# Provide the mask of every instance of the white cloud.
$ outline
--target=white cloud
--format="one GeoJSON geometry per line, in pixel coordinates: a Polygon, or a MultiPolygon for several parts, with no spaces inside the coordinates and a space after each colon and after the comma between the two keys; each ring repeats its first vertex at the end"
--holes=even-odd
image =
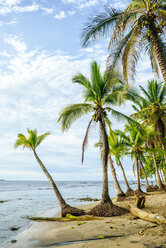
{"type": "Polygon", "coordinates": [[[38,5],[34,3],[33,5],[25,6],[15,6],[14,9],[15,12],[23,13],[26,12],[31,12],[36,11],[40,8],[39,7],[38,5]]]}
{"type": "Polygon", "coordinates": [[[59,14],[57,14],[54,16],[55,18],[60,20],[61,19],[67,18],[66,17],[66,15],[64,11],[60,11],[59,14]]]}
{"type": "Polygon", "coordinates": [[[5,15],[9,13],[15,12],[22,13],[28,12],[32,12],[40,10],[42,10],[46,13],[48,14],[52,14],[54,11],[54,9],[50,8],[43,7],[42,5],[39,5],[34,2],[34,3],[27,5],[21,5],[22,2],[19,0],[0,0],[0,14],[5,15]]]}
{"type": "Polygon", "coordinates": [[[69,11],[68,12],[69,16],[73,16],[76,12],[73,10],[69,11]]]}
{"type": "Polygon", "coordinates": [[[62,1],[66,4],[73,4],[77,5],[80,9],[87,7],[89,7],[97,4],[101,1],[99,0],[64,0],[62,1]]]}
{"type": "Polygon", "coordinates": [[[11,35],[7,37],[3,40],[8,44],[11,45],[16,51],[21,52],[25,52],[26,48],[27,49],[26,45],[23,40],[22,40],[17,36],[11,35]]]}

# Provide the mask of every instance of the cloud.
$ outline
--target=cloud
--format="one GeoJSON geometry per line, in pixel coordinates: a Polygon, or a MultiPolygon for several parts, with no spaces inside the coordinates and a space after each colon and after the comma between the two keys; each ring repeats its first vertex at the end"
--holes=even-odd
{"type": "Polygon", "coordinates": [[[60,11],[59,14],[57,14],[54,16],[55,18],[60,20],[61,19],[67,18],[66,17],[66,15],[64,11],[60,11]]]}
{"type": "Polygon", "coordinates": [[[32,5],[26,6],[15,6],[14,9],[15,12],[23,13],[26,12],[33,12],[39,10],[39,6],[37,4],[33,3],[32,5]]]}
{"type": "Polygon", "coordinates": [[[34,2],[32,4],[26,5],[28,4],[23,5],[21,0],[0,0],[0,14],[5,15],[14,12],[19,13],[34,12],[40,10],[44,11],[47,14],[52,14],[54,12],[54,8],[48,8],[39,4],[38,4],[34,2]]]}
{"type": "Polygon", "coordinates": [[[69,10],[71,11],[68,11],[69,16],[73,16],[76,12],[73,10],[69,10]]]}
{"type": "Polygon", "coordinates": [[[62,1],[66,4],[73,4],[77,6],[79,6],[77,7],[81,9],[84,8],[89,7],[97,4],[101,1],[98,0],[64,0],[62,1]]]}
{"type": "Polygon", "coordinates": [[[10,35],[4,39],[5,43],[6,43],[12,46],[17,52],[21,52],[21,53],[26,51],[27,48],[25,42],[17,36],[13,35],[10,35]]]}

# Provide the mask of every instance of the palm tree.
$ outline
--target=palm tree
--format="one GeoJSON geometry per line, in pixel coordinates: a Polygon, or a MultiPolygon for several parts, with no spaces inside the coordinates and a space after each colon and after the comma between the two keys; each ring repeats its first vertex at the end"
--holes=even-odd
{"type": "Polygon", "coordinates": [[[14,146],[16,148],[20,146],[23,146],[23,148],[27,148],[33,151],[35,157],[38,163],[45,174],[53,189],[57,198],[59,204],[61,208],[61,213],[62,217],[66,216],[67,213],[75,215],[83,215],[84,213],[84,211],[70,206],[67,204],[66,203],[64,199],[60,193],[53,179],[48,171],[38,156],[36,152],[36,149],[47,136],[50,135],[50,132],[40,135],[37,135],[37,129],[31,130],[27,128],[27,131],[29,135],[29,137],[27,137],[24,135],[20,133],[19,134],[14,146]]]}
{"type": "MultiPolygon", "coordinates": [[[[165,126],[166,112],[165,114],[166,106],[166,102],[165,104],[166,96],[166,86],[163,82],[159,82],[155,80],[150,80],[152,81],[148,81],[148,86],[147,90],[140,86],[141,91],[143,94],[143,96],[136,96],[138,97],[132,99],[136,105],[132,105],[136,112],[131,116],[135,118],[136,119],[138,119],[143,122],[143,125],[146,126],[151,125],[156,132],[156,136],[151,138],[148,142],[148,146],[153,149],[160,145],[165,152],[166,147],[165,140],[165,132],[166,134],[165,126]]],[[[159,185],[159,189],[163,189],[163,187],[159,173],[158,166],[156,160],[156,156],[154,151],[153,150],[152,157],[153,155],[154,164],[156,169],[156,173],[158,180],[159,185]]],[[[166,154],[165,156],[165,162],[166,160],[166,154]]]]}
{"type": "Polygon", "coordinates": [[[127,190],[125,194],[127,196],[135,195],[134,194],[134,189],[133,191],[129,185],[128,181],[126,177],[125,171],[123,167],[121,162],[121,158],[125,155],[125,143],[123,139],[118,135],[118,131],[113,131],[110,124],[108,124],[109,130],[109,134],[108,138],[110,149],[110,154],[115,156],[115,158],[117,165],[119,165],[122,171],[122,172],[126,186],[127,190]]]}
{"type": "MultiPolygon", "coordinates": [[[[99,123],[99,125],[103,146],[103,154],[102,158],[103,172],[103,182],[101,203],[91,210],[91,214],[102,216],[109,216],[121,214],[125,212],[125,210],[113,205],[109,195],[108,184],[108,169],[107,163],[108,161],[109,147],[106,126],[105,122],[107,118],[107,112],[109,111],[115,115],[121,115],[118,111],[113,110],[112,107],[108,107],[108,105],[115,104],[122,101],[123,91],[125,87],[121,80],[118,77],[116,73],[112,74],[112,78],[108,81],[106,80],[107,76],[105,73],[102,77],[100,72],[100,68],[94,60],[91,65],[91,81],[81,73],[73,77],[72,82],[82,85],[84,88],[83,95],[85,99],[83,103],[73,104],[69,105],[63,109],[61,113],[59,118],[59,122],[61,122],[62,130],[64,131],[69,129],[73,122],[84,115],[92,112],[93,114],[87,128],[85,137],[83,143],[82,152],[83,150],[82,160],[83,162],[84,154],[84,149],[87,143],[88,135],[90,127],[93,121],[99,123]]],[[[121,116],[125,117],[122,113],[121,116]]]]}
{"type": "Polygon", "coordinates": [[[156,132],[158,132],[161,134],[158,134],[158,138],[164,151],[166,149],[165,138],[166,129],[165,131],[166,109],[166,86],[163,82],[159,82],[156,80],[150,80],[152,81],[148,81],[148,85],[147,90],[141,86],[140,85],[141,93],[143,93],[143,96],[137,96],[136,98],[135,104],[139,107],[133,106],[134,108],[137,112],[131,116],[133,117],[141,119],[146,125],[153,125],[156,132]]]}
{"type": "Polygon", "coordinates": [[[148,53],[149,57],[150,57],[152,69],[159,75],[158,64],[162,73],[165,83],[166,81],[166,49],[165,42],[166,20],[166,7],[165,0],[132,0],[128,5],[124,11],[118,11],[114,9],[109,6],[106,6],[104,11],[100,12],[89,19],[82,31],[81,39],[83,47],[88,46],[90,42],[101,40],[103,38],[111,37],[108,48],[111,49],[110,55],[112,56],[107,59],[109,63],[108,67],[113,68],[118,60],[122,58],[123,70],[124,77],[127,82],[129,81],[129,75],[133,76],[135,72],[135,67],[137,63],[138,59],[140,55],[143,50],[148,53]]]}
{"type": "MultiPolygon", "coordinates": [[[[130,155],[132,160],[134,160],[133,167],[133,171],[135,176],[135,169],[136,167],[137,177],[137,191],[138,193],[142,193],[141,187],[140,184],[140,173],[142,168],[142,164],[141,163],[144,159],[144,155],[145,149],[144,145],[145,141],[145,134],[144,132],[144,136],[141,137],[139,132],[135,129],[129,125],[126,125],[124,133],[122,132],[121,131],[121,135],[125,141],[126,147],[126,155],[130,155]]],[[[120,131],[119,132],[120,134],[120,131]]]]}

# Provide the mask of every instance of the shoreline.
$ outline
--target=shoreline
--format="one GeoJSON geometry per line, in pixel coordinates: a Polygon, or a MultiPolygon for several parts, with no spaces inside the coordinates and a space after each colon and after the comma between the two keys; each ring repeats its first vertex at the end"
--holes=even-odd
{"type": "MultiPolygon", "coordinates": [[[[65,248],[82,248],[80,247],[91,248],[121,247],[134,248],[138,247],[140,248],[147,247],[154,248],[158,246],[165,247],[166,241],[166,225],[158,225],[134,217],[130,212],[122,216],[100,218],[102,220],[97,220],[85,221],[85,223],[80,225],[76,221],[66,222],[40,222],[34,223],[26,230],[11,239],[13,240],[17,240],[16,243],[8,243],[2,248],[29,248],[50,247],[54,248],[58,247],[65,248]]],[[[145,211],[162,214],[166,217],[166,193],[157,193],[149,194],[146,196],[145,211]]],[[[129,200],[119,202],[113,201],[116,205],[127,208],[129,202],[134,203],[134,197],[130,197],[129,200]]],[[[80,208],[89,209],[98,203],[96,202],[80,206],[80,208]]],[[[46,211],[42,214],[48,216],[50,210],[46,211]]]]}

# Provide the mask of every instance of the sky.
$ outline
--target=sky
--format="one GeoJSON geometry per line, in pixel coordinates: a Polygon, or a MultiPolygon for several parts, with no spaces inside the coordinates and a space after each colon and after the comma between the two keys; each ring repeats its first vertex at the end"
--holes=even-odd
{"type": "MultiPolygon", "coordinates": [[[[94,44],[87,48],[81,48],[80,36],[81,30],[87,21],[95,12],[103,9],[105,5],[109,3],[113,8],[124,9],[128,2],[127,0],[22,0],[0,0],[0,111],[0,177],[9,180],[47,180],[36,161],[31,151],[22,148],[14,149],[14,145],[18,133],[27,134],[26,128],[34,129],[37,128],[39,134],[50,131],[51,135],[45,139],[37,150],[38,155],[52,175],[55,181],[67,180],[102,180],[102,166],[100,158],[99,151],[94,147],[94,143],[98,141],[99,133],[97,124],[91,131],[88,147],[85,156],[85,160],[83,166],[81,163],[81,147],[90,115],[77,120],[67,132],[62,133],[60,125],[57,121],[61,110],[68,104],[82,102],[81,87],[77,85],[72,84],[71,78],[80,72],[89,77],[90,67],[91,62],[95,60],[99,63],[102,72],[104,72],[106,59],[108,55],[108,41],[104,41],[94,44]]],[[[137,67],[137,71],[135,79],[135,85],[141,84],[146,87],[146,81],[153,78],[148,58],[145,56],[140,59],[137,67]]],[[[127,158],[123,158],[123,162],[127,175],[129,179],[134,179],[132,169],[132,162],[127,158]]],[[[131,106],[127,103],[118,109],[126,114],[131,114],[131,106]]],[[[120,128],[122,124],[110,117],[114,127],[120,128]]],[[[116,167],[118,178],[122,180],[122,174],[119,168],[116,167]]]]}

